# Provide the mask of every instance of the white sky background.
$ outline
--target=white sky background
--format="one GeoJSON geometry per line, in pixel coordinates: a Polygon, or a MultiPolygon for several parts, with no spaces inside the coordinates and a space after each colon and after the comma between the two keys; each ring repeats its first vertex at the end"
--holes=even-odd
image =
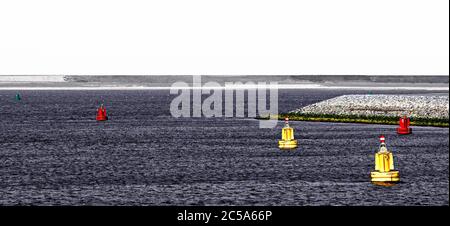
{"type": "Polygon", "coordinates": [[[109,0],[1,0],[0,5],[0,75],[41,74],[158,74],[237,74],[265,74],[382,74],[449,75],[449,0],[380,0],[374,1],[352,0],[314,0],[309,1],[289,0],[171,0],[151,1],[125,0],[121,1],[109,0]]]}

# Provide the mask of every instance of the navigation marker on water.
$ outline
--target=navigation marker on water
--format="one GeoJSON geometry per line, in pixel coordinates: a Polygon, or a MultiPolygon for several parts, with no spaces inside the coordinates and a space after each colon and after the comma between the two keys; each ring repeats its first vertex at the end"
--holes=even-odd
{"type": "Polygon", "coordinates": [[[103,105],[102,103],[101,106],[98,108],[97,113],[96,120],[99,121],[104,121],[108,120],[108,118],[107,114],[106,109],[103,105]]]}
{"type": "Polygon", "coordinates": [[[409,128],[410,124],[410,119],[406,116],[404,116],[400,118],[399,123],[399,127],[397,129],[397,133],[403,135],[411,134],[413,129],[409,128]]]}
{"type": "Polygon", "coordinates": [[[18,92],[15,97],[16,101],[20,101],[22,99],[20,94],[18,92]]]}
{"type": "Polygon", "coordinates": [[[293,149],[297,148],[298,144],[297,145],[297,140],[294,139],[294,130],[293,128],[289,126],[289,119],[287,118],[285,118],[285,125],[282,130],[282,139],[278,141],[278,145],[280,149],[293,149]]]}
{"type": "Polygon", "coordinates": [[[392,152],[389,151],[386,146],[385,139],[384,135],[380,135],[380,146],[379,150],[375,155],[375,171],[371,172],[371,181],[376,184],[384,185],[387,183],[394,183],[400,180],[399,176],[399,172],[394,170],[394,161],[392,152]]]}

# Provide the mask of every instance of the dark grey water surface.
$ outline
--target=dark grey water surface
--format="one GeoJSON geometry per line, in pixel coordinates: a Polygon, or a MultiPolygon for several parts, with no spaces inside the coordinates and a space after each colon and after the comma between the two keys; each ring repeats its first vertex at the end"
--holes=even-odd
{"type": "MultiPolygon", "coordinates": [[[[281,151],[277,148],[282,122],[274,129],[259,129],[257,120],[236,118],[172,118],[168,106],[174,97],[166,90],[148,91],[21,91],[24,100],[18,102],[13,99],[17,91],[0,91],[0,205],[26,204],[39,205],[449,205],[449,128],[414,127],[412,136],[396,136],[395,126],[358,124],[304,122],[291,122],[299,142],[299,148],[295,151],[281,151]],[[382,133],[386,135],[388,147],[393,150],[397,169],[401,175],[401,183],[391,187],[376,186],[370,183],[369,173],[374,167],[374,154],[378,148],[378,137],[382,133]],[[111,114],[108,122],[95,122],[96,108],[102,99],[111,114]]],[[[368,91],[322,90],[279,90],[279,111],[285,111],[343,94],[364,93],[368,91]]],[[[383,91],[380,93],[401,93],[398,91],[383,91]]],[[[400,91],[405,93],[421,93],[418,91],[400,91]]]]}

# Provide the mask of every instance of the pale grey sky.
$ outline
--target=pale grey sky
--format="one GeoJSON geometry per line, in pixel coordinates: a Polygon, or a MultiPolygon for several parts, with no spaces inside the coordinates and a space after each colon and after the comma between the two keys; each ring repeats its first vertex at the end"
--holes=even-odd
{"type": "Polygon", "coordinates": [[[381,0],[373,1],[351,0],[316,0],[312,1],[286,0],[166,0],[162,1],[112,0],[77,0],[72,1],[50,0],[1,0],[0,5],[0,75],[17,74],[416,74],[449,75],[449,0],[381,0]]]}

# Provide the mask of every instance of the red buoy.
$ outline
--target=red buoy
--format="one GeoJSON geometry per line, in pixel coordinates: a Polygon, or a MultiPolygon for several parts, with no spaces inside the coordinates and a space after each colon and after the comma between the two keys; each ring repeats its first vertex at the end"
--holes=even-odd
{"type": "Polygon", "coordinates": [[[409,129],[410,123],[410,119],[408,117],[404,116],[405,117],[401,117],[399,121],[399,127],[397,129],[397,133],[403,135],[409,134],[412,133],[412,129],[410,127],[409,129]]]}
{"type": "Polygon", "coordinates": [[[104,121],[108,120],[106,109],[104,108],[103,104],[98,108],[97,113],[96,120],[99,121],[104,121]]]}

